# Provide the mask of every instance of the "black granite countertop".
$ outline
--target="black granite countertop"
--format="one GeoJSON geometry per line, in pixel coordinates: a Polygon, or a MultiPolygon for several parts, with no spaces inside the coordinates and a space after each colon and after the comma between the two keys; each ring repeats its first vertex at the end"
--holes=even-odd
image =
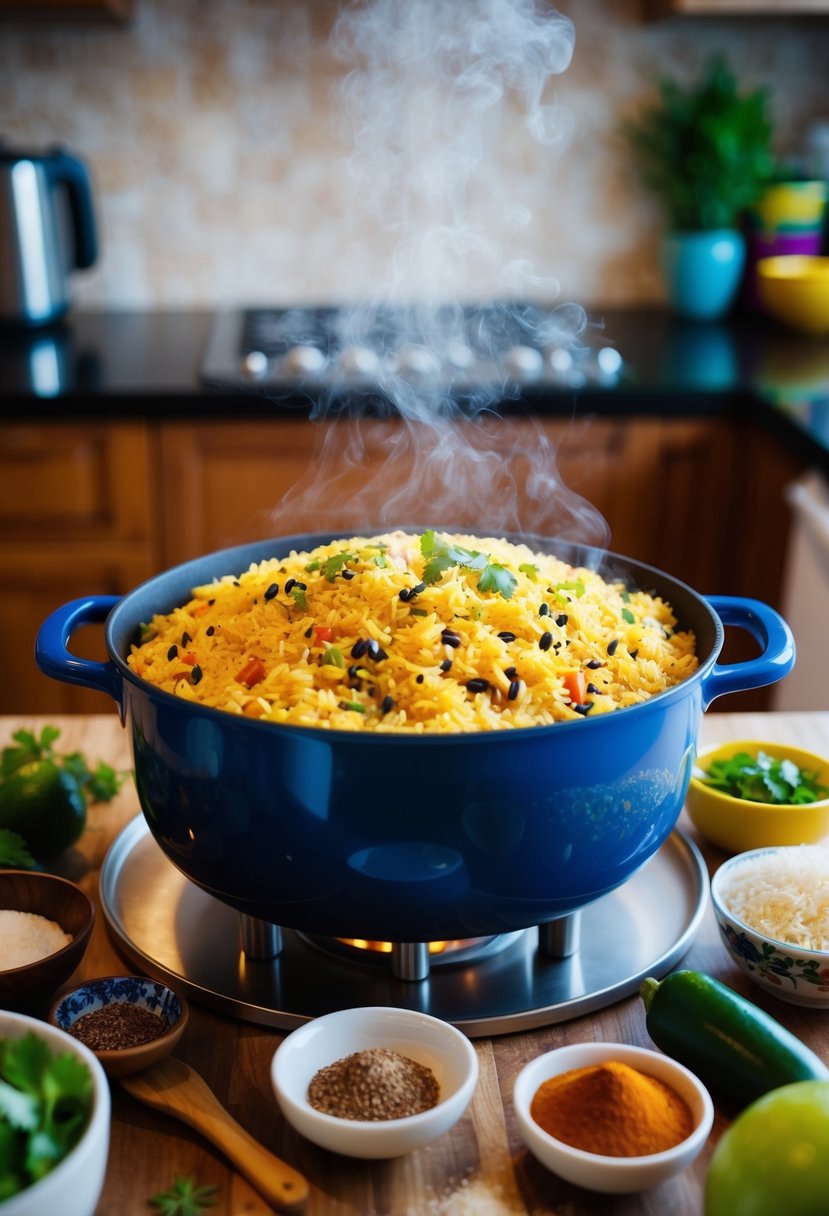
{"type": "MultiPolygon", "coordinates": [[[[763,318],[736,316],[720,323],[685,322],[658,308],[589,310],[592,334],[623,356],[621,375],[608,383],[587,382],[583,387],[526,387],[515,400],[503,402],[503,411],[571,415],[601,414],[691,416],[728,410],[756,412],[800,451],[804,459],[829,472],[829,338],[809,338],[786,333],[763,318]]],[[[201,367],[214,315],[212,311],[76,311],[59,324],[33,332],[0,332],[0,412],[4,419],[133,417],[202,419],[226,417],[277,418],[310,409],[310,401],[297,394],[278,396],[256,388],[219,388],[202,380],[201,367]]]]}

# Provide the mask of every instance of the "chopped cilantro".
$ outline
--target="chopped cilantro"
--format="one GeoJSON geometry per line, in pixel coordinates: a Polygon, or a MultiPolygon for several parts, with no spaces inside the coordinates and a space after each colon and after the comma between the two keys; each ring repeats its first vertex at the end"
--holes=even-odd
{"type": "Polygon", "coordinates": [[[0,867],[6,867],[18,869],[35,869],[37,864],[30,852],[23,837],[16,832],[6,829],[0,829],[0,867]]]}
{"type": "Polygon", "coordinates": [[[478,588],[482,591],[492,591],[500,593],[504,599],[510,599],[517,585],[517,581],[514,575],[500,564],[489,562],[485,568],[478,583],[478,588]]]}
{"type": "Polygon", "coordinates": [[[322,657],[322,663],[344,669],[345,665],[345,660],[341,651],[336,647],[330,647],[324,653],[322,657]]]}
{"type": "Polygon", "coordinates": [[[636,619],[634,614],[631,610],[627,608],[623,608],[621,614],[623,618],[626,622],[630,624],[634,624],[636,619]]]}
{"type": "Polygon", "coordinates": [[[334,581],[338,573],[346,566],[348,562],[357,560],[357,555],[348,551],[344,551],[327,558],[322,564],[322,570],[325,577],[328,581],[334,581]]]}
{"type": "Polygon", "coordinates": [[[585,585],[581,579],[567,580],[558,583],[549,589],[561,603],[568,603],[570,599],[564,592],[573,592],[577,599],[585,594],[585,585]]]}
{"type": "Polygon", "coordinates": [[[487,555],[461,546],[449,544],[437,538],[433,530],[429,530],[420,537],[421,552],[426,561],[422,576],[424,582],[431,584],[437,582],[443,573],[453,566],[482,572],[477,585],[479,590],[499,592],[505,600],[511,597],[517,584],[515,576],[504,567],[490,561],[487,555]]]}
{"type": "Polygon", "coordinates": [[[303,609],[308,609],[308,604],[304,589],[300,587],[294,587],[290,593],[297,606],[303,609]]]}
{"type": "Polygon", "coordinates": [[[525,563],[520,565],[519,566],[519,571],[525,574],[533,582],[537,581],[538,573],[538,567],[530,563],[525,563]]]}
{"type": "Polygon", "coordinates": [[[706,785],[736,798],[776,805],[801,805],[821,800],[829,795],[829,787],[818,781],[817,774],[801,769],[790,759],[776,759],[759,750],[755,757],[743,751],[727,759],[715,759],[705,771],[697,770],[696,774],[706,785]]]}
{"type": "Polygon", "coordinates": [[[0,1039],[0,1143],[3,1149],[3,1168],[0,1172],[0,1203],[47,1175],[70,1151],[80,1139],[88,1123],[92,1105],[92,1076],[86,1064],[70,1051],[54,1056],[45,1040],[31,1031],[18,1039],[0,1039]]]}

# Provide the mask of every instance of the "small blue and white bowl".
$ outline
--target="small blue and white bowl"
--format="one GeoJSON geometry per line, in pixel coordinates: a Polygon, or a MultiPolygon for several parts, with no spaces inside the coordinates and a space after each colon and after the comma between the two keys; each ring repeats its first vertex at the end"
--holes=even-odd
{"type": "Polygon", "coordinates": [[[92,1050],[109,1076],[119,1077],[148,1067],[171,1052],[182,1037],[189,1017],[189,1008],[185,997],[162,983],[141,976],[114,976],[90,980],[63,994],[50,1009],[49,1022],[71,1035],[73,1026],[81,1017],[111,1004],[126,1003],[141,1007],[160,1017],[166,1029],[161,1036],[138,1046],[107,1050],[92,1050]]]}

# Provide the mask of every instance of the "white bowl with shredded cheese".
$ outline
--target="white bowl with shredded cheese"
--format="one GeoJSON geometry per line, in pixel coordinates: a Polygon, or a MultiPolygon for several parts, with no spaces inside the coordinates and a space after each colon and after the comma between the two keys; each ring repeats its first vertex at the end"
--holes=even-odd
{"type": "Polygon", "coordinates": [[[721,865],[711,880],[711,897],[722,940],[732,959],[754,983],[782,1000],[801,1006],[829,1009],[829,844],[816,844],[757,849],[738,854],[721,865]]]}
{"type": "Polygon", "coordinates": [[[272,1057],[271,1080],[279,1108],[287,1121],[309,1140],[331,1151],[356,1158],[377,1159],[397,1157],[422,1147],[447,1132],[466,1112],[478,1079],[478,1059],[471,1041],[451,1024],[421,1012],[393,1007],[349,1008],[313,1019],[288,1035],[272,1057]],[[401,1114],[408,1095],[417,1113],[401,1114]]]}

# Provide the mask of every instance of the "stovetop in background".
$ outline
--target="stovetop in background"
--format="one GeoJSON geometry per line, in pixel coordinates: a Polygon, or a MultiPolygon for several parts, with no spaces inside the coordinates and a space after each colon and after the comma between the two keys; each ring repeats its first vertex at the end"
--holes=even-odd
{"type": "Polygon", "coordinates": [[[213,387],[259,387],[276,392],[297,389],[314,396],[324,393],[386,391],[396,382],[421,390],[447,391],[459,397],[500,388],[515,396],[524,387],[581,388],[588,384],[613,387],[624,372],[620,353],[601,339],[601,334],[568,337],[556,316],[536,306],[495,303],[456,310],[439,308],[414,318],[419,340],[412,338],[412,311],[390,307],[361,312],[333,307],[256,308],[231,310],[215,314],[200,371],[202,383],[213,387]]]}

